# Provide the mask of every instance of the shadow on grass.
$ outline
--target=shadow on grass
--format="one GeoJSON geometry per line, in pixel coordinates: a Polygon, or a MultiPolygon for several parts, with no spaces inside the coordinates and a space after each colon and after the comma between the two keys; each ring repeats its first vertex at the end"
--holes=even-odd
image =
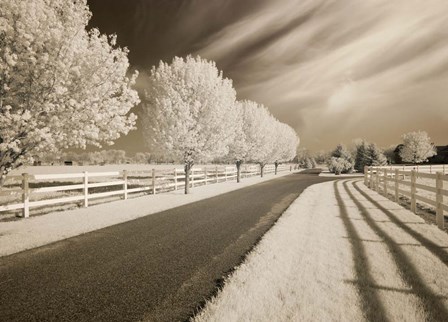
{"type": "Polygon", "coordinates": [[[357,281],[355,284],[356,288],[361,300],[361,304],[363,312],[367,321],[387,321],[385,309],[379,298],[379,296],[375,290],[371,285],[374,285],[374,280],[370,272],[369,264],[364,246],[353,224],[350,220],[345,204],[341,197],[337,183],[337,181],[334,181],[335,193],[343,223],[347,232],[353,255],[354,265],[357,281]]]}
{"type": "MultiPolygon", "coordinates": [[[[403,280],[417,296],[422,304],[427,315],[429,321],[445,321],[448,316],[448,311],[440,300],[440,296],[433,293],[431,289],[425,284],[417,270],[402,248],[382,229],[378,225],[372,218],[369,212],[353,194],[349,188],[346,180],[343,184],[346,192],[358,208],[360,213],[370,228],[375,232],[377,236],[384,240],[385,245],[388,249],[391,256],[398,269],[398,271],[403,280]]],[[[392,221],[402,228],[407,226],[403,225],[396,217],[389,213],[388,217],[393,217],[392,221]]],[[[361,190],[353,183],[353,187],[359,191],[361,190]]],[[[383,207],[379,207],[384,212],[388,210],[383,207]]],[[[376,205],[377,203],[372,201],[372,203],[376,205]]],[[[362,193],[363,197],[366,194],[362,193]]]]}
{"type": "Polygon", "coordinates": [[[437,257],[444,263],[448,266],[448,253],[444,250],[445,246],[440,246],[425,237],[411,228],[404,222],[400,221],[395,214],[375,200],[365,192],[360,189],[358,185],[354,183],[353,185],[358,192],[366,199],[372,204],[381,210],[390,220],[392,222],[402,229],[414,238],[433,254],[437,257]]]}
{"type": "MultiPolygon", "coordinates": [[[[392,287],[380,285],[373,284],[369,286],[371,287],[380,290],[388,291],[406,294],[416,294],[416,292],[415,291],[411,289],[407,289],[392,287]]],[[[350,283],[354,285],[358,284],[358,281],[354,280],[345,280],[345,282],[350,283]]],[[[448,299],[448,297],[446,296],[440,295],[436,297],[443,300],[448,299]]]]}

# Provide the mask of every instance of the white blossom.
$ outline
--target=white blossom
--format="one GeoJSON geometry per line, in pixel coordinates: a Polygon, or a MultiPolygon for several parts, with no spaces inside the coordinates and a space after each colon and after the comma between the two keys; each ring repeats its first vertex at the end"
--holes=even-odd
{"type": "Polygon", "coordinates": [[[430,138],[425,131],[416,131],[402,135],[403,145],[400,150],[399,154],[404,162],[417,163],[421,163],[427,161],[428,158],[433,156],[437,154],[435,146],[431,143],[430,138]]]}
{"type": "Polygon", "coordinates": [[[33,156],[42,152],[52,152],[69,147],[84,148],[88,145],[100,146],[102,142],[110,144],[122,134],[125,134],[134,127],[136,116],[128,113],[139,101],[137,92],[130,88],[137,76],[135,72],[129,79],[126,75],[129,67],[128,50],[114,47],[115,36],[110,39],[95,29],[85,30],[91,15],[85,0],[68,1],[64,0],[1,0],[0,5],[0,168],[3,175],[24,161],[30,161],[33,156]]]}
{"type": "Polygon", "coordinates": [[[222,72],[218,71],[214,62],[210,62],[200,58],[194,58],[189,55],[186,59],[175,57],[171,64],[161,62],[157,67],[153,67],[150,74],[142,118],[143,134],[146,142],[152,153],[176,161],[185,162],[187,173],[194,163],[209,161],[227,154],[229,145],[234,139],[234,115],[236,93],[231,80],[223,77],[222,72]]]}

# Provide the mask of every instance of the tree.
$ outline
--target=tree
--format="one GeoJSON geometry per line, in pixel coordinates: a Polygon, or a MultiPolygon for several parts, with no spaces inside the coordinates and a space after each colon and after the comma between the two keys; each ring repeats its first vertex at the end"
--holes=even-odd
{"type": "Polygon", "coordinates": [[[428,158],[433,156],[437,154],[435,146],[431,143],[430,138],[425,131],[408,132],[402,136],[403,144],[400,150],[399,154],[404,162],[409,162],[415,164],[421,163],[427,161],[428,158]]]}
{"type": "Polygon", "coordinates": [[[327,163],[330,172],[334,173],[338,175],[342,173],[349,173],[353,172],[354,166],[354,161],[350,153],[343,145],[339,144],[336,148],[331,154],[330,158],[327,163]]]}
{"type": "Polygon", "coordinates": [[[314,167],[313,164],[312,159],[310,158],[306,158],[305,163],[305,168],[308,169],[312,169],[314,167]]]}
{"type": "Polygon", "coordinates": [[[248,155],[247,144],[246,124],[247,124],[246,114],[244,112],[244,102],[237,102],[234,109],[229,117],[232,117],[232,121],[234,134],[234,138],[229,144],[229,149],[227,154],[224,159],[226,161],[235,162],[237,170],[237,183],[241,182],[240,181],[241,175],[241,166],[243,162],[245,162],[248,155]]]}
{"type": "Polygon", "coordinates": [[[137,152],[134,157],[132,161],[138,164],[149,164],[151,161],[151,154],[147,152],[137,152]]]}
{"type": "Polygon", "coordinates": [[[247,159],[260,165],[261,176],[263,176],[264,167],[267,163],[272,162],[275,140],[275,120],[265,106],[252,101],[243,101],[244,118],[245,122],[244,126],[244,130],[246,134],[246,139],[247,159]]]}
{"type": "MultiPolygon", "coordinates": [[[[387,159],[381,150],[373,143],[372,143],[368,145],[367,150],[367,163],[364,165],[371,166],[383,166],[387,164],[387,159]]],[[[363,167],[362,171],[362,173],[364,169],[363,167]]]]}
{"type": "Polygon", "coordinates": [[[396,145],[390,145],[388,148],[384,149],[383,153],[387,160],[387,162],[391,164],[396,163],[396,156],[395,151],[397,147],[396,145]]]}
{"type": "Polygon", "coordinates": [[[368,142],[364,141],[366,140],[362,140],[358,142],[357,142],[355,146],[356,151],[355,152],[355,156],[354,169],[359,172],[364,172],[364,167],[370,164],[369,163],[367,159],[368,142]]]}
{"type": "Polygon", "coordinates": [[[116,47],[116,37],[103,35],[96,29],[85,30],[91,15],[85,0],[68,1],[64,0],[30,0],[26,1],[2,0],[0,7],[0,119],[0,170],[3,177],[11,170],[24,162],[31,161],[33,155],[58,151],[62,148],[75,147],[84,148],[88,145],[101,146],[102,143],[110,144],[122,134],[126,134],[134,127],[136,116],[128,113],[132,107],[139,103],[138,93],[130,88],[137,76],[136,72],[128,79],[128,50],[116,47]]]}
{"type": "Polygon", "coordinates": [[[369,143],[364,140],[360,140],[362,141],[357,142],[355,149],[355,159],[354,168],[359,172],[364,172],[364,166],[382,166],[387,164],[387,159],[381,150],[373,143],[369,143]]]}
{"type": "Polygon", "coordinates": [[[226,159],[236,162],[237,172],[237,182],[239,182],[241,164],[247,160],[259,163],[261,168],[261,175],[263,175],[263,170],[265,165],[270,162],[274,162],[276,174],[278,166],[282,162],[292,160],[296,153],[296,148],[298,144],[298,138],[296,132],[289,126],[276,120],[263,105],[251,101],[247,101],[238,102],[235,111],[236,115],[233,118],[234,122],[235,139],[229,144],[229,153],[226,159]]]}
{"type": "Polygon", "coordinates": [[[301,168],[307,168],[307,160],[311,158],[311,153],[308,149],[304,148],[298,148],[297,151],[297,162],[301,168]]]}
{"type": "Polygon", "coordinates": [[[251,161],[260,165],[261,176],[263,177],[265,164],[274,161],[274,148],[275,142],[276,120],[267,109],[267,108],[262,105],[252,101],[244,101],[242,105],[243,106],[244,120],[244,130],[246,137],[246,149],[247,151],[246,158],[251,161]]]}
{"type": "Polygon", "coordinates": [[[144,139],[151,152],[184,163],[186,176],[185,193],[189,193],[189,181],[190,171],[193,165],[200,161],[206,162],[227,154],[229,145],[234,139],[233,118],[228,116],[234,115],[233,110],[235,108],[236,94],[231,80],[224,78],[222,72],[218,71],[214,62],[209,62],[199,57],[194,58],[189,55],[186,59],[175,57],[170,65],[161,61],[157,67],[153,67],[150,73],[145,102],[143,106],[142,121],[144,139]]]}
{"type": "Polygon", "coordinates": [[[285,162],[290,161],[296,156],[297,147],[299,143],[299,139],[295,130],[288,125],[275,120],[275,125],[276,129],[275,133],[276,139],[276,144],[274,145],[273,156],[275,167],[275,174],[277,174],[277,170],[278,166],[281,162],[285,162]]]}
{"type": "Polygon", "coordinates": [[[328,152],[324,151],[325,150],[320,150],[314,154],[314,159],[315,157],[316,164],[325,164],[325,162],[328,158],[328,152]]]}
{"type": "Polygon", "coordinates": [[[342,173],[349,173],[352,168],[353,170],[353,165],[349,160],[342,158],[331,157],[328,161],[327,165],[330,172],[337,174],[335,175],[339,175],[342,173]]]}

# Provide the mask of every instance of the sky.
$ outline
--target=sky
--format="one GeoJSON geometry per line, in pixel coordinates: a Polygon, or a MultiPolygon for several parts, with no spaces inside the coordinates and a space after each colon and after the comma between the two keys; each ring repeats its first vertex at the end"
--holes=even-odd
{"type": "MultiPolygon", "coordinates": [[[[402,133],[425,129],[436,145],[448,145],[448,2],[443,0],[368,0],[149,0],[87,0],[93,15],[90,25],[107,34],[117,33],[119,45],[130,48],[129,58],[133,67],[141,72],[136,88],[142,93],[145,87],[145,73],[161,60],[169,61],[175,56],[197,55],[215,61],[226,77],[233,79],[239,99],[249,99],[266,105],[275,117],[293,127],[301,138],[301,147],[315,151],[332,149],[339,143],[350,144],[354,139],[363,138],[384,147],[400,143],[402,133]]],[[[131,152],[146,151],[139,129],[116,141],[115,147],[131,152]]],[[[139,114],[139,106],[134,111],[139,114]]]]}

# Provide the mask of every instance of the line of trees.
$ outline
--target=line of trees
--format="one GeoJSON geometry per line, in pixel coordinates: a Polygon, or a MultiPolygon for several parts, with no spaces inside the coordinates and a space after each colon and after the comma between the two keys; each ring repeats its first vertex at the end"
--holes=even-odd
{"type": "MultiPolygon", "coordinates": [[[[367,142],[366,140],[358,140],[355,144],[355,149],[351,152],[342,145],[338,145],[334,151],[332,151],[326,162],[330,172],[337,174],[346,173],[350,173],[354,171],[364,172],[364,166],[382,166],[388,163],[386,153],[391,160],[395,151],[396,147],[394,146],[384,151],[375,144],[367,142]]],[[[436,149],[429,136],[425,131],[414,131],[402,135],[403,143],[399,145],[399,149],[398,154],[404,162],[415,164],[426,162],[431,157],[436,155],[436,149]]]]}
{"type": "MultiPolygon", "coordinates": [[[[129,111],[140,102],[137,91],[132,89],[139,72],[129,72],[128,49],[116,46],[116,36],[106,36],[95,28],[87,28],[91,15],[86,0],[69,1],[63,0],[32,0],[28,1],[2,0],[0,19],[0,131],[0,163],[1,185],[8,172],[24,163],[31,163],[34,156],[59,153],[64,149],[111,144],[118,138],[135,128],[136,116],[129,111]]],[[[235,161],[239,170],[242,162],[249,161],[260,163],[262,170],[265,164],[271,162],[279,163],[293,158],[298,141],[297,135],[293,129],[275,119],[263,105],[248,101],[236,102],[236,93],[231,80],[224,78],[213,62],[191,57],[184,59],[176,57],[170,65],[162,62],[151,70],[142,119],[145,139],[153,154],[158,154],[167,159],[184,162],[187,174],[195,163],[221,158],[235,161]]],[[[110,158],[99,153],[89,155],[95,159],[110,158]]]]}
{"type": "MultiPolygon", "coordinates": [[[[298,149],[297,150],[296,163],[302,168],[308,169],[312,169],[317,167],[317,162],[316,157],[320,157],[320,152],[318,153],[311,153],[308,149],[304,148],[300,148],[298,149]]],[[[326,158],[324,158],[323,161],[324,163],[326,158]]]]}
{"type": "Polygon", "coordinates": [[[262,176],[265,164],[273,162],[276,164],[293,159],[299,142],[296,132],[289,126],[276,120],[264,105],[249,101],[236,101],[236,92],[230,79],[224,78],[222,72],[218,70],[215,63],[201,58],[189,56],[185,58],[175,57],[170,64],[162,61],[151,69],[141,119],[145,141],[150,150],[156,155],[184,163],[186,176],[185,194],[189,192],[189,179],[191,168],[199,162],[206,162],[218,159],[226,159],[235,162],[237,169],[237,179],[239,183],[241,163],[249,161],[260,164],[262,176]]]}

